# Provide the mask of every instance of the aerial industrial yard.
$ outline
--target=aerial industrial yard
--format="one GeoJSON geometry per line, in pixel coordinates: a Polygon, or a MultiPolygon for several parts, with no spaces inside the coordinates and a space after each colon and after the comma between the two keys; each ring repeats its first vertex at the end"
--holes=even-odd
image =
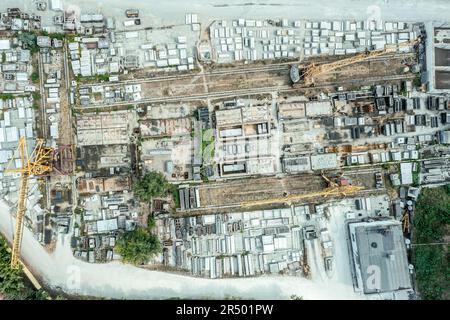
{"type": "Polygon", "coordinates": [[[416,208],[423,194],[450,184],[450,24],[440,12],[450,9],[449,5],[436,0],[430,5],[443,10],[414,9],[381,1],[376,4],[336,0],[336,13],[321,12],[321,0],[302,13],[301,4],[288,1],[270,11],[259,3],[242,7],[234,2],[224,6],[217,1],[206,11],[199,0],[192,7],[164,3],[150,12],[151,4],[129,1],[112,6],[65,0],[4,1],[0,6],[0,232],[11,247],[11,269],[22,269],[35,288],[70,296],[85,296],[118,299],[223,298],[266,299],[389,299],[414,300],[428,297],[421,290],[420,267],[416,263],[416,208]],[[68,280],[73,271],[80,280],[68,280]]]}

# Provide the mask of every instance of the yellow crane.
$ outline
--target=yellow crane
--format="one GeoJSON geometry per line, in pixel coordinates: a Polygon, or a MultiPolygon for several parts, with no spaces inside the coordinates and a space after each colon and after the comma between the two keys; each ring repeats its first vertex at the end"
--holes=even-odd
{"type": "Polygon", "coordinates": [[[321,197],[327,197],[348,196],[356,193],[364,189],[364,186],[356,185],[342,185],[339,180],[342,176],[338,177],[338,183],[326,177],[322,172],[322,176],[328,183],[328,187],[321,191],[313,192],[302,194],[298,194],[288,195],[284,197],[278,197],[261,200],[247,201],[241,203],[241,206],[246,207],[258,206],[262,205],[281,204],[291,204],[297,202],[301,200],[309,199],[321,197]]]}
{"type": "Polygon", "coordinates": [[[415,39],[409,41],[394,45],[386,46],[385,48],[376,50],[368,51],[367,50],[364,52],[351,57],[342,59],[334,62],[329,63],[319,64],[312,63],[302,70],[300,77],[303,81],[303,85],[314,85],[316,78],[321,75],[326,74],[337,69],[360,62],[389,53],[394,52],[403,47],[412,46],[416,45],[419,41],[419,39],[415,39]]]}
{"type": "Polygon", "coordinates": [[[385,149],[389,148],[387,143],[383,143],[377,144],[371,143],[373,144],[359,145],[345,145],[331,146],[325,147],[325,152],[328,153],[344,153],[342,154],[348,153],[365,151],[370,150],[385,149]]]}
{"type": "Polygon", "coordinates": [[[403,216],[402,217],[401,222],[402,220],[403,233],[408,234],[410,230],[410,221],[408,211],[405,211],[403,216]]]}
{"type": "Polygon", "coordinates": [[[16,151],[18,158],[12,157],[9,162],[5,171],[5,173],[21,173],[20,185],[16,216],[16,220],[12,247],[11,268],[19,268],[20,264],[20,255],[23,227],[23,222],[26,211],[26,202],[28,190],[29,176],[40,176],[48,174],[52,171],[53,153],[53,149],[44,145],[44,139],[37,139],[35,146],[31,154],[28,154],[28,149],[26,139],[25,137],[21,137],[16,151]],[[14,169],[13,164],[14,160],[16,164],[14,169]],[[16,163],[19,158],[19,163],[16,163]]]}

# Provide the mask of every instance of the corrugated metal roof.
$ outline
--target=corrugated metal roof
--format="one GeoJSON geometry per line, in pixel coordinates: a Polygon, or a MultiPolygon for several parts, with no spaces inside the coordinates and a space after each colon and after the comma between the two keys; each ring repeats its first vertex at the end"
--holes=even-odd
{"type": "Polygon", "coordinates": [[[14,142],[18,141],[19,135],[18,128],[16,127],[9,127],[5,129],[6,133],[6,142],[14,142]]]}
{"type": "Polygon", "coordinates": [[[10,48],[10,40],[8,39],[1,39],[0,42],[0,50],[9,50],[10,48]]]}
{"type": "Polygon", "coordinates": [[[311,158],[311,168],[314,170],[330,169],[337,168],[338,166],[338,159],[337,154],[333,153],[329,153],[327,154],[312,155],[311,158]]]}
{"type": "Polygon", "coordinates": [[[97,229],[98,233],[104,233],[116,230],[118,229],[118,226],[117,219],[113,218],[115,219],[101,220],[97,221],[97,229]]]}
{"type": "Polygon", "coordinates": [[[401,172],[401,176],[402,184],[406,184],[405,185],[414,183],[413,182],[412,171],[412,163],[401,163],[400,168],[401,172]]]}
{"type": "Polygon", "coordinates": [[[387,221],[367,223],[366,222],[354,224],[355,228],[356,243],[360,265],[362,284],[365,293],[372,293],[393,291],[403,289],[410,288],[411,286],[408,268],[408,263],[403,235],[400,222],[393,221],[387,221]],[[376,279],[372,276],[376,274],[380,278],[376,279]],[[378,281],[372,282],[373,278],[378,281]]]}

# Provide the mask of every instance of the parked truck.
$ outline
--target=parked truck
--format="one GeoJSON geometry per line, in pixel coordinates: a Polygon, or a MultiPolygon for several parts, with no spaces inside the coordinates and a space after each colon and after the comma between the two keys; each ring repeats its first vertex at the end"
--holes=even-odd
{"type": "Polygon", "coordinates": [[[127,9],[125,12],[127,18],[138,18],[139,16],[139,10],[135,9],[127,9]]]}

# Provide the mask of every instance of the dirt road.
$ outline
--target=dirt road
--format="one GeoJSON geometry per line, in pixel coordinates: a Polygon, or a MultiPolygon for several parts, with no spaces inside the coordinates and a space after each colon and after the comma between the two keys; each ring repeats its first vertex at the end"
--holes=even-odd
{"type": "Polygon", "coordinates": [[[200,185],[199,190],[202,207],[217,206],[238,205],[245,201],[254,201],[277,197],[282,197],[288,193],[295,194],[322,190],[327,185],[319,175],[306,174],[308,175],[298,175],[286,177],[281,179],[273,177],[262,178],[244,179],[231,180],[223,183],[215,183],[200,185]]]}
{"type": "MultiPolygon", "coordinates": [[[[272,177],[239,179],[223,182],[203,184],[199,186],[200,202],[202,208],[238,207],[245,202],[263,200],[274,198],[281,198],[290,195],[299,195],[313,192],[317,192],[326,188],[327,184],[319,174],[300,174],[288,176],[281,178],[272,177]]],[[[360,185],[364,186],[364,190],[372,190],[375,186],[374,174],[373,170],[366,170],[362,172],[346,172],[346,177],[350,178],[355,185],[360,185]]]]}

